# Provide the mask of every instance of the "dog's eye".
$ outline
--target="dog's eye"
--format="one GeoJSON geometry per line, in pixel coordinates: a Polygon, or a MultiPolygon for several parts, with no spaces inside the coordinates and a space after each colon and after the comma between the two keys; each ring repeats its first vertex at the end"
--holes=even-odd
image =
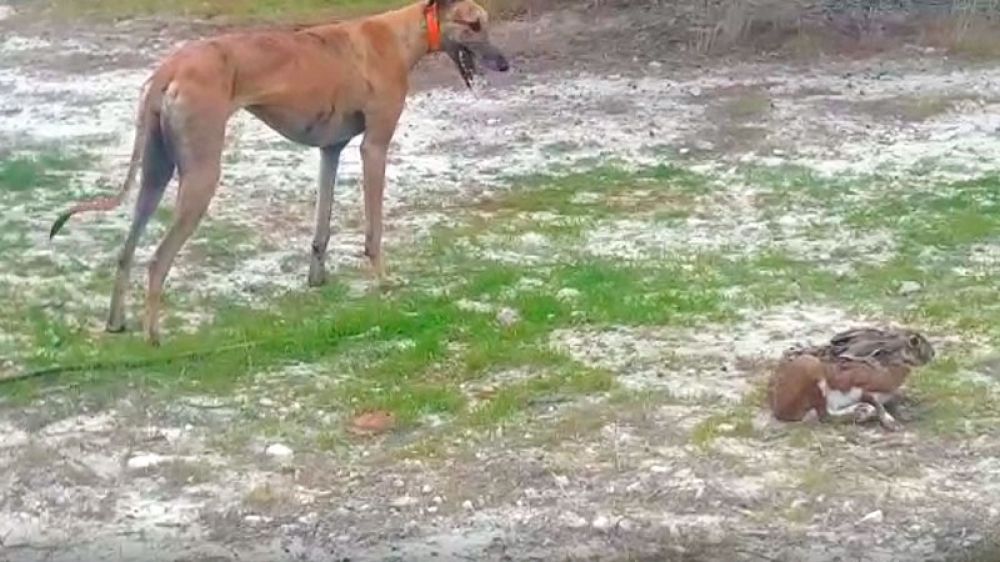
{"type": "Polygon", "coordinates": [[[478,21],[474,21],[468,24],[470,29],[475,32],[479,32],[481,29],[481,23],[478,21]]]}

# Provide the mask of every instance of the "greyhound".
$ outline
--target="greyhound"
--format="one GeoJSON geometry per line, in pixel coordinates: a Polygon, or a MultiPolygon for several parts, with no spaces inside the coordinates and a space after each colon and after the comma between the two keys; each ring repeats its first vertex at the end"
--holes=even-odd
{"type": "Polygon", "coordinates": [[[468,87],[479,62],[490,70],[505,72],[509,67],[506,57],[489,41],[487,11],[473,0],[422,0],[418,3],[365,18],[289,31],[231,33],[189,43],[164,59],[143,86],[131,159],[124,183],[117,195],[80,202],[58,217],[49,232],[52,239],[71,216],[82,211],[109,210],[121,205],[134,180],[141,159],[141,181],[133,219],[119,256],[106,330],[113,333],[125,330],[124,303],[136,245],[175,171],[180,175],[175,218],[149,265],[144,326],[148,342],[160,344],[159,318],[164,282],[178,251],[197,228],[218,186],[226,124],[236,110],[245,109],[290,141],[319,148],[321,158],[308,284],[314,287],[326,283],[325,263],[337,170],[342,149],[362,132],[363,189],[366,220],[365,253],[378,280],[384,280],[385,269],[381,251],[383,198],[387,150],[404,106],[409,74],[417,62],[427,54],[443,50],[453,61],[468,87]]]}

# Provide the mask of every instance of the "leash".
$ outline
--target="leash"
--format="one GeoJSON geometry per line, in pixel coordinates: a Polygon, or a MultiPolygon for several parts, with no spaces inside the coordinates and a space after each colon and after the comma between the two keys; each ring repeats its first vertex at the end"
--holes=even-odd
{"type": "Polygon", "coordinates": [[[114,369],[134,369],[147,367],[155,365],[219,355],[227,352],[251,349],[258,346],[262,342],[244,342],[210,349],[196,350],[169,356],[141,358],[128,358],[116,361],[102,361],[65,365],[57,365],[30,370],[0,378],[0,386],[11,383],[37,378],[41,378],[71,373],[91,371],[106,371],[114,369]]]}

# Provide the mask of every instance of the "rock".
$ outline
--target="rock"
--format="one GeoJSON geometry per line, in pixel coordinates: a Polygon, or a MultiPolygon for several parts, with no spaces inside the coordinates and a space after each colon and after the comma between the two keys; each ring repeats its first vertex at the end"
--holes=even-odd
{"type": "Polygon", "coordinates": [[[574,301],[578,299],[581,295],[580,291],[573,288],[567,287],[559,290],[556,295],[557,300],[564,302],[574,301]]]}
{"type": "Polygon", "coordinates": [[[901,296],[906,296],[914,294],[922,290],[922,285],[917,282],[908,280],[901,282],[899,287],[898,292],[901,296]]]}
{"type": "Polygon", "coordinates": [[[617,522],[617,528],[623,531],[627,532],[631,531],[635,529],[635,522],[626,518],[624,518],[617,522]]]}
{"type": "Polygon", "coordinates": [[[406,485],[404,481],[400,479],[397,479],[393,481],[393,486],[396,488],[402,488],[406,485]]]}
{"type": "Polygon", "coordinates": [[[654,68],[658,68],[662,67],[662,63],[658,61],[650,61],[648,64],[649,67],[654,68]]]}
{"type": "Polygon", "coordinates": [[[600,515],[595,517],[591,524],[594,529],[602,531],[605,531],[611,528],[612,524],[611,520],[607,516],[600,515]]]}
{"type": "Polygon", "coordinates": [[[550,244],[548,238],[541,234],[533,232],[524,233],[520,238],[520,242],[523,247],[530,249],[540,249],[547,248],[550,244]]]}
{"type": "Polygon", "coordinates": [[[418,503],[417,499],[411,496],[401,496],[390,501],[390,506],[396,508],[400,508],[409,507],[414,505],[418,503]]]}
{"type": "Polygon", "coordinates": [[[872,523],[877,524],[881,524],[884,520],[884,515],[882,510],[876,510],[866,515],[859,520],[858,524],[872,523]]]}
{"type": "Polygon", "coordinates": [[[293,456],[293,450],[284,444],[276,443],[270,445],[265,448],[265,455],[274,458],[288,458],[293,456]]]}
{"type": "Polygon", "coordinates": [[[576,513],[571,511],[567,511],[560,515],[560,521],[567,527],[575,529],[583,528],[588,525],[588,521],[584,518],[576,513]]]}
{"type": "Polygon", "coordinates": [[[433,491],[433,487],[428,484],[425,484],[421,489],[422,493],[427,494],[428,494],[433,491]]]}
{"type": "Polygon", "coordinates": [[[511,327],[519,321],[520,317],[517,311],[508,307],[504,307],[497,313],[496,320],[502,327],[507,328],[511,327]]]}
{"type": "Polygon", "coordinates": [[[432,500],[433,503],[437,505],[439,505],[443,503],[443,498],[440,496],[435,496],[432,500]]]}
{"type": "Polygon", "coordinates": [[[471,512],[474,508],[472,501],[468,500],[467,500],[462,503],[462,507],[466,510],[471,512]]]}
{"type": "Polygon", "coordinates": [[[668,472],[669,468],[665,466],[659,465],[654,465],[649,468],[650,472],[657,474],[662,474],[668,472]]]}
{"type": "Polygon", "coordinates": [[[11,425],[0,422],[0,450],[7,448],[13,448],[22,446],[28,443],[29,437],[27,433],[18,429],[11,425]]]}
{"type": "Polygon", "coordinates": [[[131,470],[140,470],[152,467],[163,463],[171,459],[167,457],[154,453],[141,453],[129,458],[126,464],[127,468],[131,470]]]}

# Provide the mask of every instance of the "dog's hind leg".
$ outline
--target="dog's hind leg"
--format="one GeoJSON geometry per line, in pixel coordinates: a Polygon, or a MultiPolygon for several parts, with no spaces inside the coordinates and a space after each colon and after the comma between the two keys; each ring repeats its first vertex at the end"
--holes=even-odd
{"type": "Polygon", "coordinates": [[[149,266],[149,277],[146,301],[145,328],[148,342],[155,345],[159,343],[159,312],[165,280],[179,251],[194,232],[207,210],[217,188],[221,170],[221,157],[229,111],[226,105],[205,103],[196,108],[186,107],[174,107],[170,120],[171,142],[175,152],[180,173],[175,217],[172,225],[157,249],[149,266]]]}
{"type": "Polygon", "coordinates": [[[106,328],[108,332],[121,332],[125,330],[125,321],[124,306],[130,278],[130,272],[137,244],[154,212],[160,203],[167,186],[173,176],[176,166],[159,123],[155,123],[147,138],[143,154],[141,184],[130,228],[118,257],[117,272],[111,299],[109,315],[106,328]]]}
{"type": "Polygon", "coordinates": [[[311,248],[311,255],[308,282],[309,286],[316,287],[323,285],[326,281],[326,259],[327,249],[331,232],[331,218],[337,172],[341,153],[346,143],[338,144],[320,149],[321,157],[321,165],[318,179],[314,237],[311,248]]]}

